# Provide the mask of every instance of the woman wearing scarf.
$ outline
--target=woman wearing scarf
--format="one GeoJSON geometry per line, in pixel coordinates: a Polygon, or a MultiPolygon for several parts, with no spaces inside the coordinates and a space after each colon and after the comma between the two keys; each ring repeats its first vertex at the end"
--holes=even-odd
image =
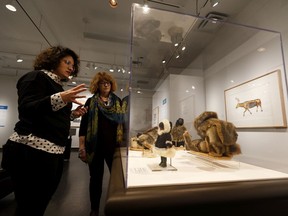
{"type": "Polygon", "coordinates": [[[82,117],[80,125],[79,136],[79,158],[89,164],[90,180],[89,191],[90,195],[91,211],[90,215],[92,216],[99,215],[99,208],[102,191],[102,185],[104,170],[104,160],[106,163],[111,173],[111,170],[114,152],[116,147],[118,147],[122,139],[123,133],[122,127],[123,117],[123,112],[121,106],[121,99],[113,93],[117,87],[115,79],[112,76],[105,72],[100,72],[95,75],[90,84],[90,92],[94,95],[86,101],[85,107],[88,106],[88,112],[82,117]]]}

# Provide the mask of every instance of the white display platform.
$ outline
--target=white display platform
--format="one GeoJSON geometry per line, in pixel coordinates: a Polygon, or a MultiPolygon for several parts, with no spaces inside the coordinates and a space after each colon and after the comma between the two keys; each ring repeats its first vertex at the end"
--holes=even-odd
{"type": "MultiPolygon", "coordinates": [[[[172,164],[178,171],[174,171],[164,170],[156,172],[150,169],[153,166],[157,166],[160,161],[160,157],[142,157],[142,151],[132,151],[130,150],[128,154],[127,177],[127,188],[151,186],[160,186],[188,184],[218,183],[223,182],[248,181],[259,180],[277,179],[288,178],[288,174],[256,166],[241,162],[236,156],[231,159],[233,160],[220,160],[207,158],[191,154],[184,150],[178,150],[175,157],[172,160],[172,164]]],[[[169,163],[170,159],[168,158],[167,162],[169,163]]]]}

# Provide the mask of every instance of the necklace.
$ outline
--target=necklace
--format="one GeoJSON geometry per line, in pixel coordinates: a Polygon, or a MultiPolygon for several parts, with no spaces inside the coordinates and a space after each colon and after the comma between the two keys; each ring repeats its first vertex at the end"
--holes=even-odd
{"type": "Polygon", "coordinates": [[[110,97],[100,96],[100,99],[103,101],[108,101],[108,98],[110,97]]]}
{"type": "Polygon", "coordinates": [[[101,101],[107,106],[109,102],[109,96],[107,97],[103,96],[100,96],[101,101]]]}

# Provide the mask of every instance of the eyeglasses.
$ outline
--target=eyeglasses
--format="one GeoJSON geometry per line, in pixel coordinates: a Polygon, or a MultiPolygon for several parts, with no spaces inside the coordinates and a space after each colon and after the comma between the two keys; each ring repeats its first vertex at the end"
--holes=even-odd
{"type": "Polygon", "coordinates": [[[70,61],[66,59],[64,59],[63,61],[68,67],[69,65],[69,69],[71,67],[74,72],[75,68],[71,61],[70,61]]]}
{"type": "Polygon", "coordinates": [[[106,81],[99,82],[100,85],[109,85],[107,86],[111,85],[111,83],[106,81]]]}

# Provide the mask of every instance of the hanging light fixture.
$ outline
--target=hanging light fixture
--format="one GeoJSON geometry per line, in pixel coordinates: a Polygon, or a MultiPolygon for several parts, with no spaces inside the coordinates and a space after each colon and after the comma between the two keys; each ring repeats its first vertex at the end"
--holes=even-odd
{"type": "Polygon", "coordinates": [[[13,0],[11,1],[10,1],[5,5],[7,9],[13,12],[16,12],[17,10],[15,6],[15,4],[13,4],[13,0]]]}
{"type": "Polygon", "coordinates": [[[118,4],[117,0],[109,0],[109,3],[110,7],[115,8],[119,5],[118,4]]]}
{"type": "Polygon", "coordinates": [[[23,62],[23,58],[19,55],[17,55],[16,60],[18,63],[23,62]]]}

